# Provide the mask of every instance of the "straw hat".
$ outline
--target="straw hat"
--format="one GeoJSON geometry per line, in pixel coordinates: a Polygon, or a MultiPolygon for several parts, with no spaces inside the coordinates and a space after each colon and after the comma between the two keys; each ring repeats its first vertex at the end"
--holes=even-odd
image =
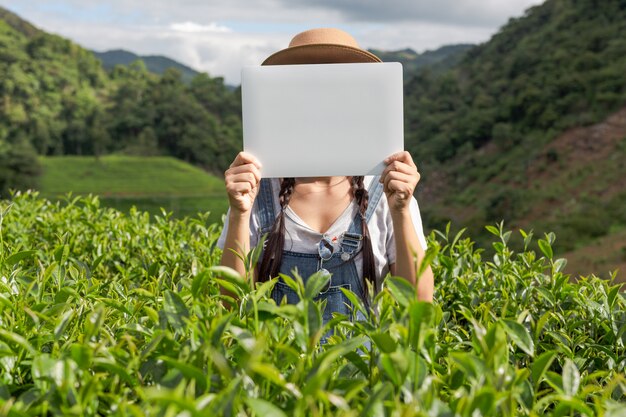
{"type": "Polygon", "coordinates": [[[331,28],[320,28],[305,31],[294,36],[290,43],[288,48],[279,51],[266,58],[262,65],[318,64],[331,63],[345,63],[382,62],[380,58],[369,52],[360,48],[355,39],[350,35],[342,30],[331,28]]]}

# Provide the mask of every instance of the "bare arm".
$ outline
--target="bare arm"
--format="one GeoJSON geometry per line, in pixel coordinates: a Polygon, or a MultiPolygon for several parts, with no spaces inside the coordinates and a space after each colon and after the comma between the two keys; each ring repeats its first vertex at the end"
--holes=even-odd
{"type": "Polygon", "coordinates": [[[240,275],[245,276],[246,272],[245,266],[241,258],[234,252],[245,255],[250,251],[250,213],[239,213],[231,210],[228,221],[229,223],[222,255],[220,265],[227,266],[237,271],[240,275]]]}
{"type": "Polygon", "coordinates": [[[430,265],[426,268],[421,277],[417,277],[417,273],[424,258],[424,251],[417,236],[412,219],[409,206],[413,193],[420,177],[416,167],[409,153],[405,151],[392,155],[384,161],[388,164],[381,177],[389,205],[394,229],[394,237],[396,245],[396,263],[390,265],[390,272],[394,275],[403,277],[416,286],[417,295],[419,300],[433,302],[434,278],[430,265]],[[417,263],[414,261],[417,256],[417,263]]]}
{"type": "MultiPolygon", "coordinates": [[[[261,165],[255,157],[245,152],[240,152],[225,173],[225,183],[230,205],[229,223],[220,265],[227,266],[237,271],[240,275],[245,276],[246,270],[244,263],[236,253],[245,257],[250,249],[250,218],[252,209],[259,187],[261,165]]],[[[235,296],[220,286],[220,292],[225,295],[235,296]]]]}

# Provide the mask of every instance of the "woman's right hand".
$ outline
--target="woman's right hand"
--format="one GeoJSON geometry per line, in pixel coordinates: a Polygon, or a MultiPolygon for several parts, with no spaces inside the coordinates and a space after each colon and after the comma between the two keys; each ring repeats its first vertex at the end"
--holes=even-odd
{"type": "Polygon", "coordinates": [[[225,183],[231,210],[243,214],[250,212],[259,189],[261,163],[252,155],[245,152],[240,152],[236,157],[229,169],[225,171],[225,183]]]}

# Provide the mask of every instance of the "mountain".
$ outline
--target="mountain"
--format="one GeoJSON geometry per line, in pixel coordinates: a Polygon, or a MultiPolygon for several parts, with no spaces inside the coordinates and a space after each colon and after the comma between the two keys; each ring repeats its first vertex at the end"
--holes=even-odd
{"type": "MultiPolygon", "coordinates": [[[[529,8],[523,16],[512,19],[489,41],[468,50],[463,57],[451,70],[437,74],[416,71],[405,86],[406,144],[416,158],[423,174],[419,195],[427,226],[443,227],[449,219],[456,225],[468,227],[472,235],[480,235],[483,225],[503,219],[510,228],[534,229],[536,235],[556,231],[555,250],[560,253],[591,245],[595,240],[626,228],[625,210],[626,198],[626,155],[625,132],[619,128],[626,105],[626,37],[626,3],[622,0],[548,0],[543,4],[529,8]]],[[[489,239],[484,232],[478,242],[487,243],[489,239]]],[[[515,244],[521,246],[524,242],[519,237],[515,244]]]]}
{"type": "Polygon", "coordinates": [[[169,68],[174,68],[180,71],[185,82],[190,82],[199,72],[187,66],[165,56],[155,55],[140,56],[125,50],[117,49],[103,52],[92,51],[96,57],[100,59],[105,69],[112,70],[117,65],[128,65],[135,61],[139,60],[143,61],[147,69],[151,72],[161,75],[169,68]]]}
{"type": "Polygon", "coordinates": [[[472,44],[455,44],[443,46],[435,50],[429,50],[419,54],[410,48],[394,51],[388,51],[376,49],[370,49],[369,51],[381,58],[385,62],[399,62],[403,64],[404,74],[409,74],[421,69],[428,67],[437,71],[443,71],[449,69],[458,63],[463,57],[465,52],[476,46],[472,44]]]}

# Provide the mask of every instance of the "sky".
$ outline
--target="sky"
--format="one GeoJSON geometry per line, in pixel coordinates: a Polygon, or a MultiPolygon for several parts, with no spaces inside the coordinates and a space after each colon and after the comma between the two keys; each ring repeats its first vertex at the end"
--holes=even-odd
{"type": "Polygon", "coordinates": [[[543,0],[249,0],[12,0],[0,0],[0,4],[43,30],[64,36],[86,48],[98,51],[125,49],[140,55],[164,55],[212,76],[222,76],[228,84],[239,85],[241,68],[250,65],[258,65],[273,52],[287,47],[292,37],[299,32],[316,27],[334,27],[342,29],[353,35],[361,47],[389,50],[411,48],[418,53],[455,43],[480,43],[486,41],[511,18],[522,16],[528,8],[543,2],[543,0]]]}

